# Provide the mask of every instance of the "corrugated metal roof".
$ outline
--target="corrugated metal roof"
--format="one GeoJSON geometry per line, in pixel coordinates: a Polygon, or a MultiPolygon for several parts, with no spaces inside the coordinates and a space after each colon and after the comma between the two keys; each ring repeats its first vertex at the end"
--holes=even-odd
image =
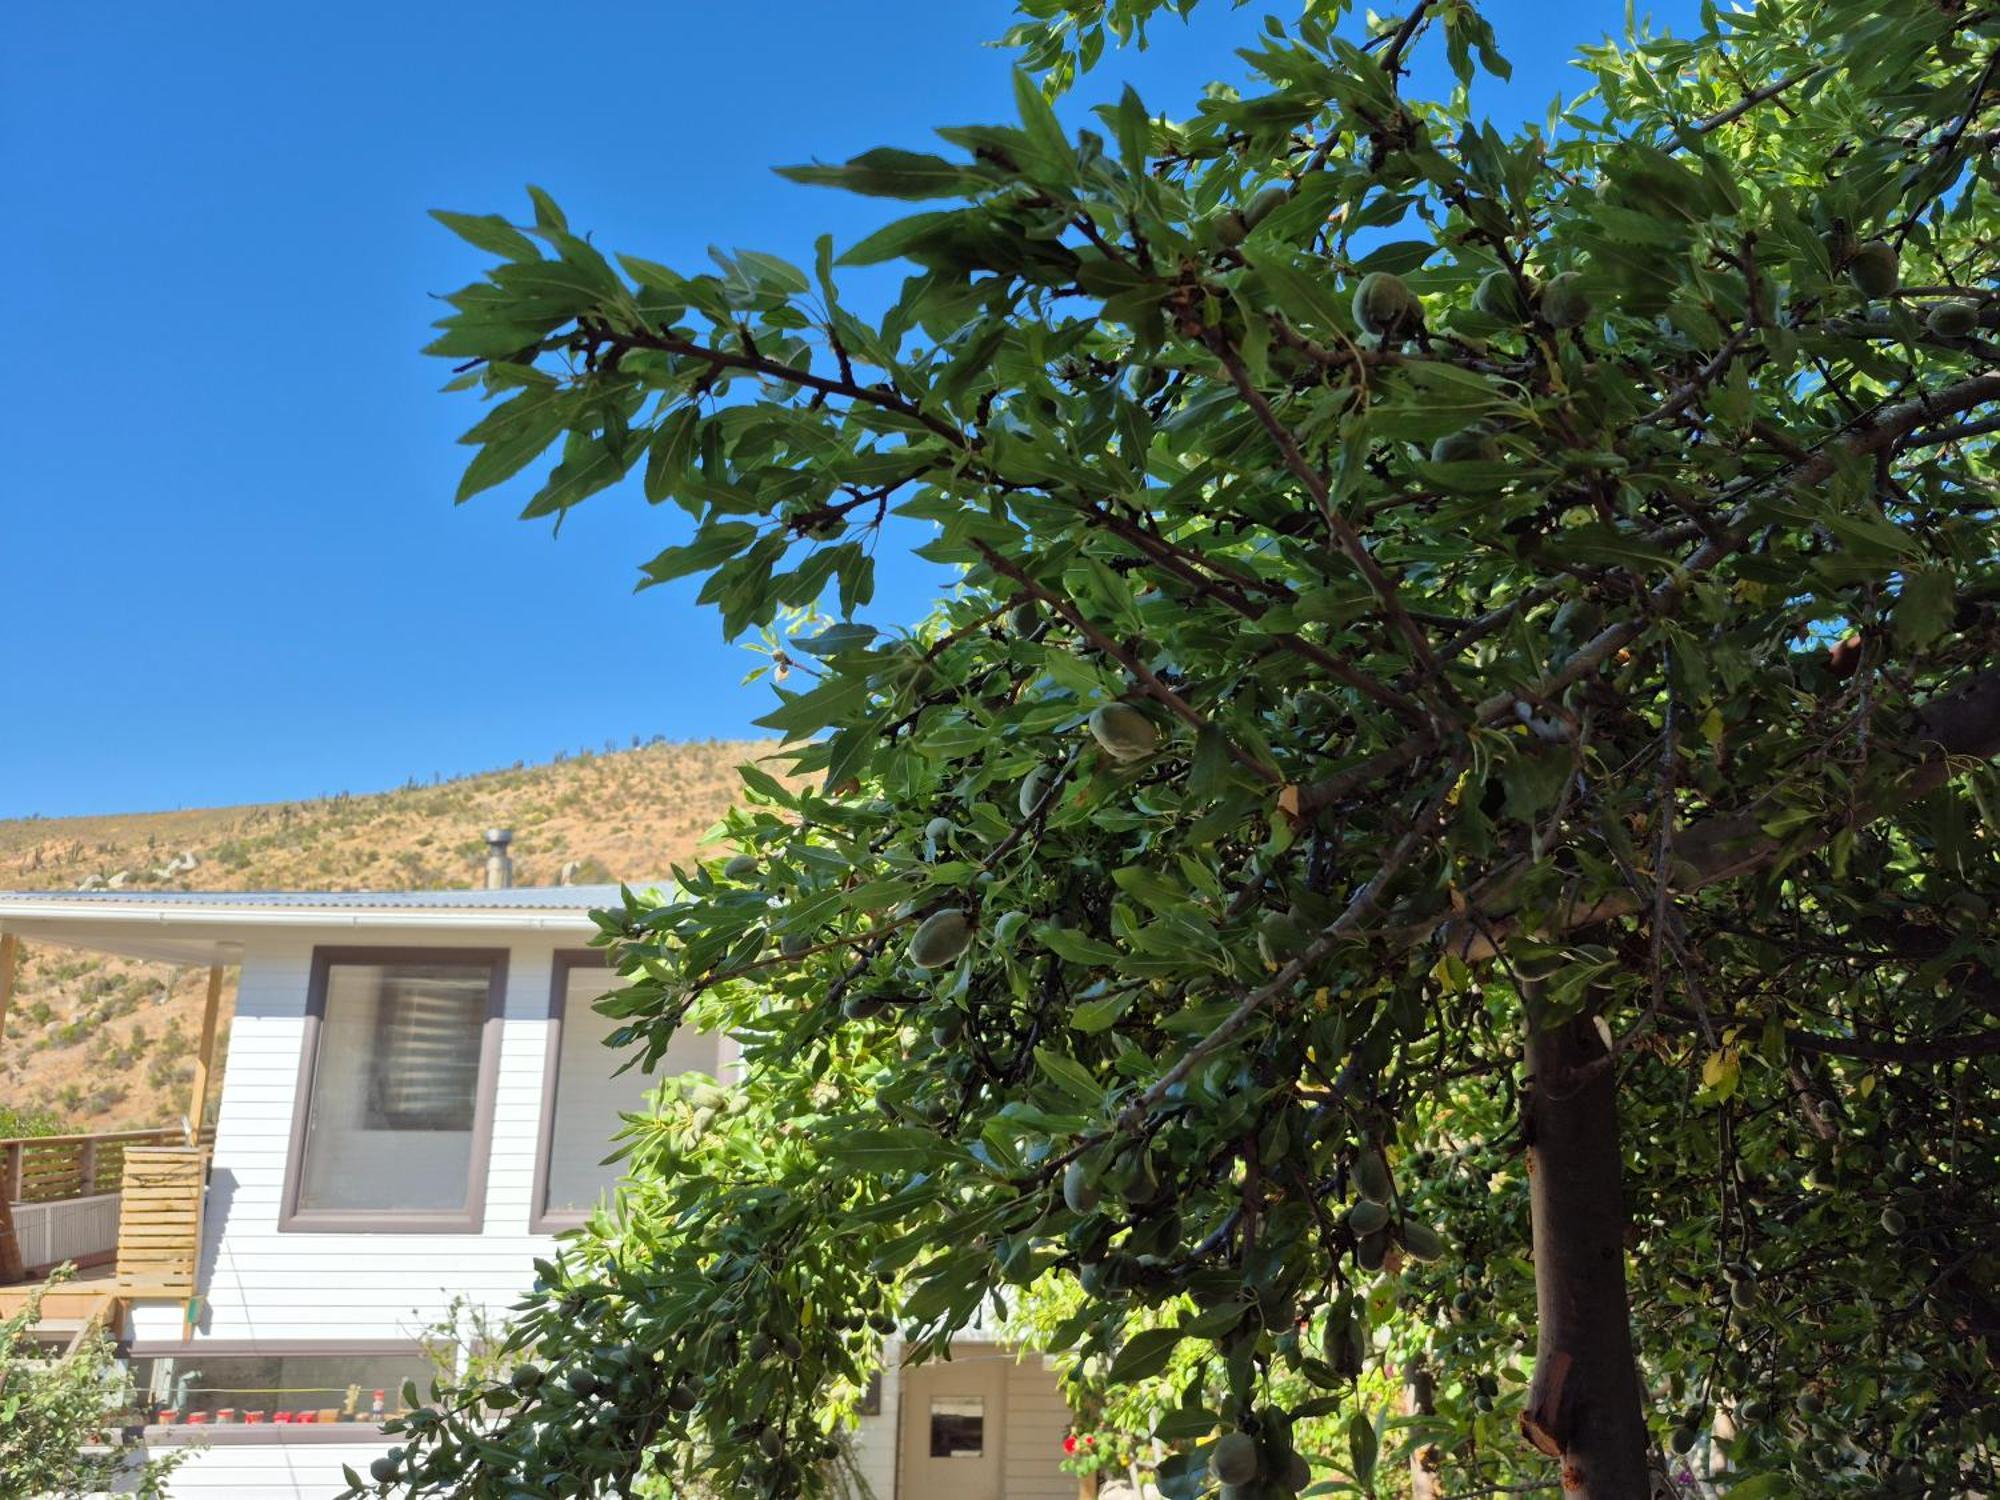
{"type": "MultiPolygon", "coordinates": [[[[117,905],[254,909],[306,909],[583,910],[618,905],[621,887],[611,884],[548,887],[414,891],[312,892],[292,891],[244,891],[220,892],[129,890],[45,891],[0,891],[0,907],[16,903],[72,905],[85,908],[117,905]]],[[[643,891],[666,882],[632,882],[634,889],[643,891]]]]}

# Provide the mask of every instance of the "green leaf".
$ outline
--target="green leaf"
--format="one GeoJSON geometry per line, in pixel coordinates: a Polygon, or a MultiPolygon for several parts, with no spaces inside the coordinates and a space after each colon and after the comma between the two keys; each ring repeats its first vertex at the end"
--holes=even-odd
{"type": "Polygon", "coordinates": [[[512,227],[504,218],[498,215],[471,215],[442,210],[431,210],[431,216],[475,247],[511,260],[520,261],[540,259],[540,251],[528,237],[512,227]]]}
{"type": "Polygon", "coordinates": [[[1375,1424],[1365,1409],[1355,1411],[1348,1422],[1348,1436],[1352,1463],[1356,1476],[1366,1488],[1372,1489],[1372,1481],[1379,1453],[1379,1441],[1375,1424]]]}
{"type": "Polygon", "coordinates": [[[1170,1361],[1173,1351],[1184,1335],[1176,1328],[1153,1328],[1139,1331],[1130,1337],[1114,1359],[1105,1378],[1113,1386],[1123,1385],[1147,1379],[1163,1371],[1170,1361]]]}
{"type": "Polygon", "coordinates": [[[1014,95],[1026,135],[1041,163],[1067,180],[1074,152],[1053,110],[1037,84],[1024,70],[1016,69],[1013,75],[1014,95]]]}
{"type": "Polygon", "coordinates": [[[1906,573],[1892,615],[1892,628],[1898,646],[1905,650],[1914,650],[1928,645],[1942,635],[1951,624],[1956,614],[1956,591],[1953,575],[1944,569],[1926,568],[1906,573]]]}
{"type": "Polygon", "coordinates": [[[1788,1475],[1781,1473],[1767,1473],[1751,1476],[1727,1486],[1723,1492],[1728,1500],[1787,1500],[1795,1493],[1788,1475]]]}
{"type": "Polygon", "coordinates": [[[1064,1092],[1093,1111],[1100,1107],[1105,1094],[1086,1070],[1072,1058],[1045,1045],[1034,1048],[1034,1056],[1037,1066],[1048,1079],[1064,1092]]]}
{"type": "Polygon", "coordinates": [[[757,526],[741,521],[726,521],[704,526],[690,543],[665,549],[642,568],[649,584],[658,584],[710,569],[739,552],[758,536],[757,526]]]}
{"type": "Polygon", "coordinates": [[[914,200],[966,196],[984,184],[984,174],[935,155],[876,147],[839,166],[818,165],[778,168],[779,175],[796,182],[839,187],[861,194],[914,200]]]}
{"type": "Polygon", "coordinates": [[[1132,991],[1127,991],[1116,995],[1081,1003],[1071,1011],[1069,1023],[1071,1029],[1089,1034],[1107,1030],[1130,1008],[1136,996],[1132,991]]]}

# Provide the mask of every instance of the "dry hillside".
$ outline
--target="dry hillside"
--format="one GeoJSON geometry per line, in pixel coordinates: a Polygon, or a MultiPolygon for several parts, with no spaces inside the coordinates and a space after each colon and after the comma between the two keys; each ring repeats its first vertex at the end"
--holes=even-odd
{"type": "MultiPolygon", "coordinates": [[[[65,889],[108,884],[124,889],[405,889],[465,887],[479,884],[485,851],[480,831],[494,824],[513,828],[516,883],[538,885],[655,877],[690,858],[736,793],[735,766],[770,752],[758,742],[705,742],[579,754],[554,761],[370,795],[340,795],[314,801],[74,818],[0,820],[0,889],[65,889]]],[[[0,1107],[54,1115],[66,1130],[105,1130],[177,1123],[185,1109],[204,973],[24,944],[15,996],[0,1044],[0,1107]]]]}

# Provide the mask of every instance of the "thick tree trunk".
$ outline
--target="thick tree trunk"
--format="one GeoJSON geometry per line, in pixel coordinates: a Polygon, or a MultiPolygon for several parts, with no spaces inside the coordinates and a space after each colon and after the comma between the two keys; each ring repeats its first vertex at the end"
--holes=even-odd
{"type": "Polygon", "coordinates": [[[1624,1263],[1625,1227],[1614,1074],[1598,1031],[1587,1016],[1543,1028],[1539,993],[1523,995],[1528,1011],[1527,1057],[1532,1079],[1526,1103],[1538,1317],[1536,1370],[1520,1425],[1531,1444],[1561,1461],[1563,1494],[1570,1500],[1649,1500],[1648,1445],[1631,1337],[1624,1263]]]}

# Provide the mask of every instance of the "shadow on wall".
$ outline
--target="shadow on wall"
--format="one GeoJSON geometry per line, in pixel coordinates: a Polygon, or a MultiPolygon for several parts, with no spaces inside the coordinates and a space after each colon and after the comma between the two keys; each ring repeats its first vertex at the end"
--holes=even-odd
{"type": "Polygon", "coordinates": [[[202,1244],[197,1270],[196,1289],[201,1299],[196,1321],[197,1328],[204,1333],[212,1332],[212,1300],[209,1293],[217,1275],[220,1249],[237,1189],[237,1177],[232,1169],[211,1167],[204,1205],[202,1244]]]}

